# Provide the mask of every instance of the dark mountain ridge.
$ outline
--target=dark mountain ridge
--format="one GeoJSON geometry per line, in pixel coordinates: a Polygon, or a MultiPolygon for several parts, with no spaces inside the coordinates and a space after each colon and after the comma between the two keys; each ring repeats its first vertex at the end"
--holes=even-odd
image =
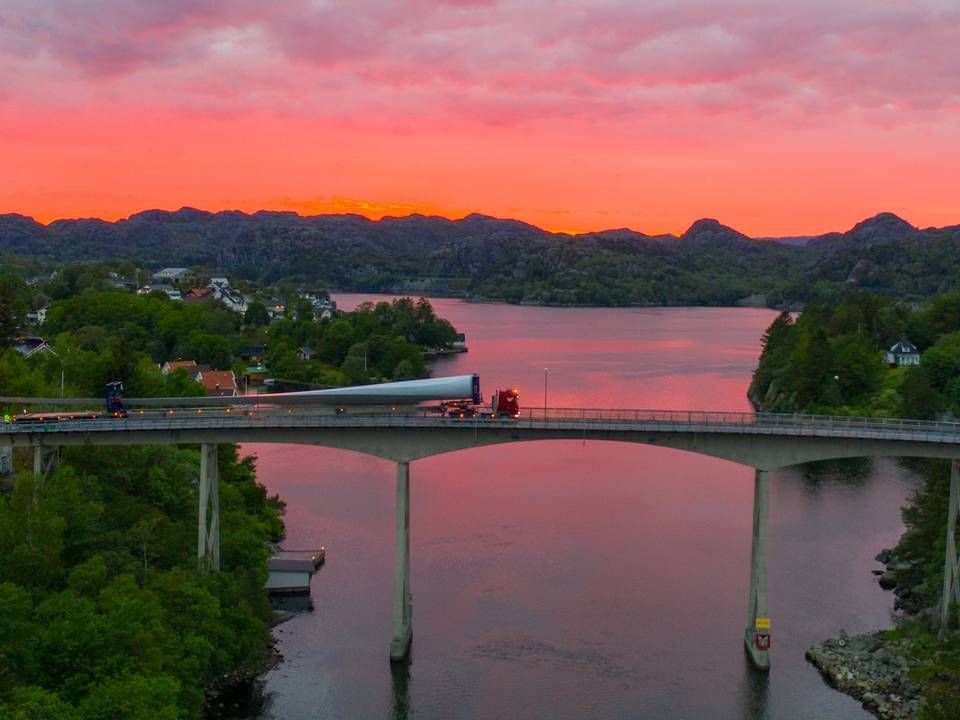
{"type": "Polygon", "coordinates": [[[166,265],[191,266],[271,282],[286,278],[344,289],[427,292],[501,298],[518,301],[582,304],[729,304],[749,296],[774,304],[802,302],[823,294],[857,287],[914,297],[927,293],[926,286],[954,286],[960,276],[960,225],[920,230],[892,213],[881,213],[842,233],[833,232],[807,238],[754,239],[714,219],[698,219],[682,234],[653,236],[623,228],[574,235],[550,232],[521,221],[473,214],[455,220],[419,214],[373,220],[354,214],[302,216],[294,212],[260,211],[250,214],[238,211],[210,212],[186,206],[176,211],[146,210],[114,223],[92,218],[53,221],[48,226],[18,214],[0,215],[0,252],[54,263],[133,258],[148,267],[166,265]]]}

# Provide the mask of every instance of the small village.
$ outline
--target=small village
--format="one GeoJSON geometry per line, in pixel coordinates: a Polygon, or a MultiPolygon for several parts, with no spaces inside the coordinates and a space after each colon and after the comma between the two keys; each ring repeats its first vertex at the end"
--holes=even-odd
{"type": "MultiPolygon", "coordinates": [[[[231,286],[229,279],[223,276],[207,276],[184,267],[165,267],[151,274],[148,284],[140,284],[138,277],[126,277],[112,270],[107,274],[112,289],[134,293],[139,296],[161,293],[171,300],[185,305],[216,302],[239,315],[246,315],[252,306],[265,314],[266,324],[288,317],[288,305],[294,300],[309,307],[312,319],[320,321],[333,319],[338,307],[326,291],[297,289],[291,297],[281,298],[275,288],[241,290],[231,286]]],[[[264,364],[266,345],[248,345],[238,354],[243,363],[243,373],[238,373],[236,368],[216,368],[191,358],[171,358],[159,365],[163,376],[182,369],[189,379],[201,385],[210,397],[236,396],[262,387],[269,376],[269,370],[264,364]]],[[[14,348],[25,359],[38,354],[57,354],[52,345],[40,334],[47,315],[48,306],[44,306],[28,311],[25,322],[37,332],[17,336],[14,348]]],[[[28,281],[29,287],[41,289],[58,277],[56,271],[50,274],[33,276],[28,281]]],[[[317,352],[307,344],[297,350],[299,358],[307,362],[316,358],[317,352]]]]}

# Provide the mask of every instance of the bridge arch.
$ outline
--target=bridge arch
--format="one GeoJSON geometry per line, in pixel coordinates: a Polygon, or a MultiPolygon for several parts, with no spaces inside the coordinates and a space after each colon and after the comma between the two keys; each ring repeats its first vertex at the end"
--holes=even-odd
{"type": "Polygon", "coordinates": [[[915,440],[892,440],[875,437],[838,437],[814,435],[758,435],[742,433],[702,433],[655,431],[598,431],[584,432],[580,430],[485,427],[481,425],[471,428],[374,428],[349,428],[300,431],[280,430],[276,434],[264,432],[241,442],[305,444],[353,451],[396,462],[407,462],[465,450],[507,444],[553,440],[614,442],[669,448],[724,460],[759,470],[772,470],[815,461],[864,457],[915,457],[951,459],[960,455],[960,437],[956,443],[915,440]]]}

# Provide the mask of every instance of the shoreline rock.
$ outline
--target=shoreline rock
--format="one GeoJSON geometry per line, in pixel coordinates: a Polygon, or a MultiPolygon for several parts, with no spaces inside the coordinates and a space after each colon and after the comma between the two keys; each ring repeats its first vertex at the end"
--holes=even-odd
{"type": "MultiPolygon", "coordinates": [[[[842,629],[839,636],[817,644],[807,650],[806,659],[818,669],[828,684],[860,701],[865,709],[883,720],[904,720],[916,717],[922,703],[922,687],[908,678],[909,670],[917,664],[905,656],[906,641],[885,641],[883,631],[850,637],[842,629]]],[[[926,613],[916,589],[904,581],[904,572],[913,566],[897,557],[895,549],[883,548],[874,559],[884,566],[884,570],[872,570],[880,587],[895,594],[895,610],[902,612],[904,617],[924,617],[926,613]]]]}
{"type": "Polygon", "coordinates": [[[831,686],[859,700],[864,708],[883,720],[908,720],[916,717],[922,703],[921,687],[909,679],[908,674],[915,663],[899,653],[903,642],[885,641],[882,632],[853,636],[841,632],[839,637],[816,644],[806,652],[806,659],[816,667],[831,686]]]}
{"type": "Polygon", "coordinates": [[[283,661],[283,657],[277,647],[277,642],[271,633],[271,641],[264,649],[264,654],[257,665],[240,668],[222,676],[207,686],[204,701],[204,717],[210,720],[237,720],[241,718],[259,718],[269,700],[264,691],[264,675],[283,661]]]}

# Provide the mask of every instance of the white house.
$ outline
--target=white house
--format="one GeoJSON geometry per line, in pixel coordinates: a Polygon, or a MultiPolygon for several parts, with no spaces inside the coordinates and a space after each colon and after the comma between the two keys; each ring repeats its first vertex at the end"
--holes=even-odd
{"type": "Polygon", "coordinates": [[[37,310],[31,311],[26,314],[26,321],[29,323],[39,325],[46,321],[47,308],[42,308],[37,310]]]}
{"type": "Polygon", "coordinates": [[[178,283],[195,279],[195,273],[187,268],[173,267],[168,268],[164,268],[153,274],[152,279],[159,281],[165,281],[178,283]]]}
{"type": "Polygon", "coordinates": [[[309,301],[314,312],[314,316],[318,319],[330,318],[336,310],[336,302],[332,300],[324,294],[313,291],[299,290],[298,297],[309,301]]]}
{"type": "Polygon", "coordinates": [[[181,300],[182,296],[180,290],[171,285],[162,283],[157,283],[143,286],[137,293],[141,295],[145,295],[153,291],[160,291],[165,293],[172,300],[181,300]]]}
{"type": "Polygon", "coordinates": [[[214,297],[224,303],[230,310],[240,313],[245,313],[248,308],[249,302],[248,298],[233,290],[228,287],[212,287],[213,291],[214,297]]]}
{"type": "Polygon", "coordinates": [[[885,354],[885,361],[888,365],[901,367],[908,366],[919,365],[920,361],[920,354],[916,347],[905,337],[901,337],[901,339],[890,348],[885,354]]]}

